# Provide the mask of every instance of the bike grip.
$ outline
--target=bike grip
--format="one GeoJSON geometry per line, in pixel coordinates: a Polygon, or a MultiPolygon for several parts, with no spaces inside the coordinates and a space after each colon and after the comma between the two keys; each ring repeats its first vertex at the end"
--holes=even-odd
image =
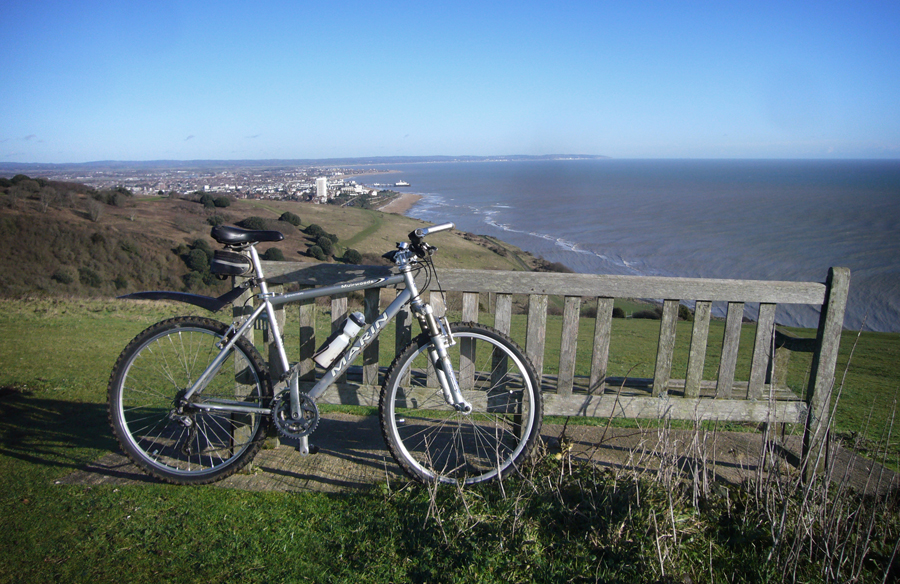
{"type": "Polygon", "coordinates": [[[424,228],[419,228],[410,233],[409,236],[410,240],[417,243],[427,236],[435,233],[452,229],[455,227],[454,223],[451,222],[424,228]]]}

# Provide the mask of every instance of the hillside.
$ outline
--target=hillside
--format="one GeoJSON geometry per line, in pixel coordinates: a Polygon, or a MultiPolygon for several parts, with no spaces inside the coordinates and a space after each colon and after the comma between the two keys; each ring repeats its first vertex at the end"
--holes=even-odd
{"type": "MultiPolygon", "coordinates": [[[[224,289],[224,285],[203,272],[203,254],[190,252],[201,248],[207,255],[218,246],[209,236],[211,225],[218,221],[233,225],[256,216],[266,227],[284,232],[285,241],[259,246],[261,254],[274,247],[282,253],[269,252],[270,257],[291,261],[316,262],[309,252],[317,237],[305,232],[313,223],[338,239],[326,260],[332,262],[352,260],[363,263],[380,263],[380,256],[424,223],[406,217],[361,209],[268,200],[229,200],[226,207],[204,206],[198,198],[134,197],[118,191],[99,193],[82,185],[18,179],[0,188],[0,240],[6,252],[0,260],[5,277],[0,284],[1,296],[46,295],[116,295],[146,289],[193,290],[207,292],[224,289]],[[299,226],[278,219],[288,212],[299,218],[299,226]],[[350,249],[358,251],[361,257],[345,254],[350,249]]],[[[454,231],[433,238],[440,251],[435,260],[439,266],[484,269],[538,269],[543,262],[498,240],[454,231]]]]}

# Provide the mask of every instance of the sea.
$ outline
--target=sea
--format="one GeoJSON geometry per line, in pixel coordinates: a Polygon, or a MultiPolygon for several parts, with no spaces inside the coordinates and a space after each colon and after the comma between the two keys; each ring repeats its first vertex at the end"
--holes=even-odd
{"type": "MultiPolygon", "coordinates": [[[[392,165],[391,180],[411,183],[407,189],[424,197],[405,214],[435,223],[453,221],[460,230],[497,237],[543,258],[583,273],[800,281],[824,281],[830,266],[843,266],[851,269],[850,297],[844,327],[853,330],[900,331],[900,160],[652,160],[574,159],[423,163],[392,165]]],[[[819,312],[810,306],[779,306],[777,320],[785,326],[816,327],[819,312]]]]}

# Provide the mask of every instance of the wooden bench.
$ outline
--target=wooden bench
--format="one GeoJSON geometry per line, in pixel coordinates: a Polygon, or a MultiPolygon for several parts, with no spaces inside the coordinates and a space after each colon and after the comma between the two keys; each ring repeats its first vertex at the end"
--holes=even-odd
{"type": "MultiPolygon", "coordinates": [[[[804,455],[819,451],[829,426],[829,406],[849,285],[849,269],[830,268],[826,283],[676,278],[442,269],[439,273],[443,291],[461,294],[461,321],[478,321],[481,295],[491,296],[495,328],[509,334],[513,315],[513,295],[527,296],[526,352],[541,376],[546,415],[647,418],[805,424],[804,455]],[[617,298],[663,300],[653,378],[608,377],[610,346],[616,340],[612,332],[613,301],[617,298]],[[775,316],[777,304],[808,304],[822,308],[816,339],[798,339],[776,330],[775,316]],[[685,379],[672,379],[679,304],[683,301],[693,302],[694,312],[685,379]],[[596,308],[589,376],[576,376],[576,356],[581,305],[587,301],[596,308]],[[549,297],[562,304],[562,328],[557,376],[544,375],[549,297]],[[759,305],[748,380],[737,382],[735,378],[745,305],[759,305]],[[702,379],[714,305],[725,310],[724,335],[715,379],[702,379]],[[812,351],[812,363],[803,396],[792,392],[786,385],[787,361],[791,352],[812,351]]],[[[291,284],[306,287],[382,277],[389,268],[279,262],[264,263],[269,286],[291,284]]],[[[379,363],[377,342],[366,351],[356,375],[322,396],[332,403],[377,405],[379,374],[388,363],[379,363]]],[[[314,302],[299,306],[301,374],[306,382],[316,378],[311,358],[316,348],[314,302]]],[[[382,296],[394,293],[385,289],[366,290],[365,311],[368,323],[377,316],[382,296]]],[[[396,343],[399,351],[412,337],[410,314],[401,313],[396,320],[396,343]]],[[[347,297],[331,298],[331,322],[340,323],[348,312],[347,297]]],[[[431,282],[430,301],[439,312],[446,300],[434,291],[437,282],[431,282]]],[[[235,304],[235,313],[246,309],[241,298],[235,304]]]]}

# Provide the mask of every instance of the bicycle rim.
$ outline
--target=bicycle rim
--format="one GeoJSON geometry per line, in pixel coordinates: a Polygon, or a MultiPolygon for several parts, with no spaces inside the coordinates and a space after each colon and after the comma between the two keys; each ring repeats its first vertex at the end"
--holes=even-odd
{"type": "Polygon", "coordinates": [[[474,408],[470,414],[462,414],[447,404],[429,360],[427,340],[421,339],[412,345],[395,361],[382,394],[382,424],[386,440],[396,460],[407,473],[419,480],[430,481],[476,483],[501,477],[516,466],[529,452],[540,429],[541,415],[540,395],[533,368],[518,348],[503,335],[486,327],[454,325],[455,346],[450,348],[451,359],[464,397],[474,408]]]}
{"type": "MultiPolygon", "coordinates": [[[[179,414],[175,409],[176,401],[198,378],[220,351],[216,345],[221,339],[225,326],[206,319],[196,321],[176,319],[147,330],[133,342],[133,347],[126,349],[114,375],[110,390],[111,418],[118,438],[125,451],[143,468],[157,477],[173,482],[208,482],[222,478],[237,470],[253,457],[264,434],[264,416],[259,414],[209,411],[189,407],[179,414]]],[[[235,402],[253,406],[263,406],[270,397],[266,376],[251,345],[236,344],[228,357],[195,400],[235,402]]]]}

